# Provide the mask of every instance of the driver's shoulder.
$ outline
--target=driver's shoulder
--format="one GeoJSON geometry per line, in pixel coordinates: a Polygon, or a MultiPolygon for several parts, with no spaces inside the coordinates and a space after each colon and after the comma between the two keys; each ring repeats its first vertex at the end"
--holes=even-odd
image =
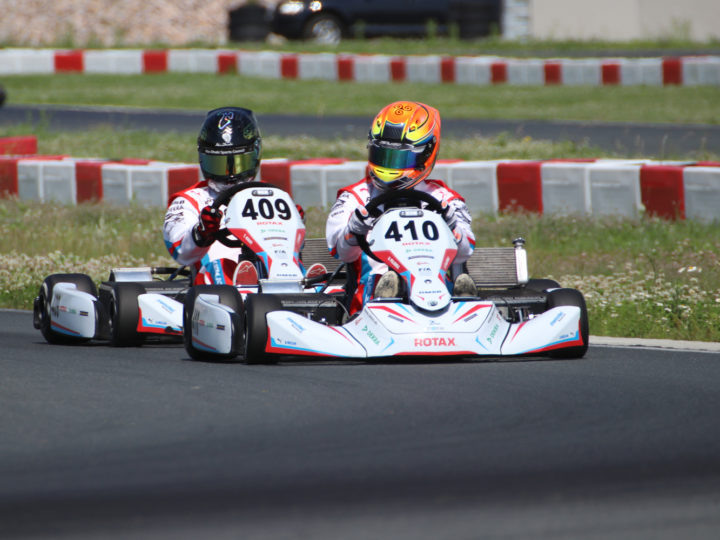
{"type": "Polygon", "coordinates": [[[416,189],[423,191],[437,198],[442,201],[443,200],[450,201],[454,199],[459,199],[464,201],[464,198],[454,190],[447,186],[444,181],[437,179],[427,179],[416,186],[416,189]]]}
{"type": "Polygon", "coordinates": [[[174,193],[169,197],[168,206],[177,202],[187,201],[195,206],[200,205],[204,206],[206,204],[214,198],[209,187],[205,181],[194,184],[184,189],[174,193]]]}

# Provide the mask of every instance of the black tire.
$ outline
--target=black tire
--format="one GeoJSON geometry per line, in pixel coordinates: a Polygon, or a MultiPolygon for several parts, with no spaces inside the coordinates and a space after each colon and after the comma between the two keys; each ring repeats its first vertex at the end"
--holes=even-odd
{"type": "Polygon", "coordinates": [[[244,303],[241,295],[234,286],[226,285],[198,285],[190,289],[185,297],[183,311],[183,341],[186,352],[193,360],[202,361],[229,361],[234,359],[244,350],[245,314],[244,303]],[[231,326],[233,346],[229,354],[218,354],[195,347],[192,341],[192,317],[197,297],[201,294],[212,294],[217,295],[221,304],[227,306],[233,310],[231,317],[231,326]]]}
{"type": "Polygon", "coordinates": [[[277,363],[277,358],[273,355],[265,352],[265,346],[268,338],[267,321],[266,316],[269,312],[283,309],[282,303],[277,297],[267,294],[256,294],[247,296],[246,303],[246,336],[245,363],[250,364],[277,363]]]}
{"type": "Polygon", "coordinates": [[[547,304],[547,310],[561,306],[574,306],[579,307],[581,311],[580,318],[580,333],[583,344],[579,346],[549,351],[549,356],[553,358],[564,359],[580,358],[584,356],[588,349],[589,337],[589,326],[587,309],[585,301],[581,292],[575,289],[560,288],[552,291],[548,293],[547,304]]]}
{"type": "Polygon", "coordinates": [[[339,43],[346,32],[342,21],[337,17],[331,14],[326,13],[322,13],[311,18],[305,25],[303,29],[303,38],[317,43],[328,44],[335,44],[339,43]]]}
{"type": "Polygon", "coordinates": [[[132,282],[110,282],[111,292],[108,308],[108,316],[110,331],[110,344],[114,347],[128,347],[141,346],[145,337],[137,331],[137,327],[140,314],[138,302],[138,296],[147,292],[140,284],[132,282]]]}
{"type": "Polygon", "coordinates": [[[545,292],[551,289],[560,289],[561,285],[557,281],[550,279],[529,279],[527,283],[525,284],[525,288],[531,290],[539,292],[545,292]]]}
{"type": "Polygon", "coordinates": [[[35,326],[40,329],[43,336],[48,343],[55,344],[74,344],[87,342],[91,338],[81,338],[60,333],[52,330],[51,322],[50,303],[55,285],[59,283],[72,283],[76,285],[77,290],[91,294],[97,299],[98,294],[96,285],[90,277],[84,274],[67,273],[63,274],[53,274],[45,278],[42,284],[34,305],[34,316],[35,326]]]}

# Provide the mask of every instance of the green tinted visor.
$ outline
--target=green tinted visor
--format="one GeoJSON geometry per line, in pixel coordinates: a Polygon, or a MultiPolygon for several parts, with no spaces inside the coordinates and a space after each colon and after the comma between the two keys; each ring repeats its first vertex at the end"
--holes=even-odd
{"type": "Polygon", "coordinates": [[[369,152],[368,161],[374,165],[385,168],[392,169],[409,169],[422,168],[426,159],[425,151],[425,146],[418,148],[407,145],[388,146],[379,144],[375,141],[371,141],[368,146],[369,152]]]}
{"type": "Polygon", "coordinates": [[[257,169],[259,162],[258,151],[254,150],[249,152],[238,154],[208,154],[201,152],[199,154],[200,165],[205,174],[221,177],[231,177],[240,175],[245,172],[257,169]]]}

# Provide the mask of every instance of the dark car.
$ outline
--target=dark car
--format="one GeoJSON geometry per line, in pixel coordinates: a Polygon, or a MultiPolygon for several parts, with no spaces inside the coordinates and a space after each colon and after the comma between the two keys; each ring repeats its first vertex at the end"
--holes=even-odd
{"type": "Polygon", "coordinates": [[[273,32],[291,39],[307,39],[327,43],[337,43],[341,38],[361,34],[364,38],[384,35],[395,36],[421,36],[427,33],[428,21],[434,21],[438,34],[447,34],[450,23],[456,23],[461,38],[480,37],[490,34],[493,25],[500,25],[500,0],[281,0],[274,10],[272,26],[273,32]]]}

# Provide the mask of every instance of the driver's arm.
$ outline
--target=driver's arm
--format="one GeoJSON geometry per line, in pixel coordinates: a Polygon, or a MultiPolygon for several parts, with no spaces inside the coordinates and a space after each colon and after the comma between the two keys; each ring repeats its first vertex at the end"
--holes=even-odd
{"type": "Polygon", "coordinates": [[[342,192],[332,207],[326,223],[326,241],[331,254],[344,262],[352,262],[358,259],[362,253],[354,238],[348,237],[348,224],[355,209],[360,206],[356,198],[347,192],[342,192]]]}
{"type": "Polygon", "coordinates": [[[190,201],[184,197],[177,197],[171,203],[166,213],[163,229],[163,233],[165,244],[173,259],[182,265],[190,265],[201,259],[208,251],[210,246],[199,246],[193,238],[192,232],[199,220],[200,213],[190,201]]]}
{"type": "Polygon", "coordinates": [[[475,246],[475,238],[471,226],[471,215],[465,202],[460,199],[453,199],[448,203],[454,210],[457,221],[456,228],[462,233],[462,237],[457,245],[458,251],[453,263],[456,264],[461,264],[467,261],[471,256],[475,246]]]}

